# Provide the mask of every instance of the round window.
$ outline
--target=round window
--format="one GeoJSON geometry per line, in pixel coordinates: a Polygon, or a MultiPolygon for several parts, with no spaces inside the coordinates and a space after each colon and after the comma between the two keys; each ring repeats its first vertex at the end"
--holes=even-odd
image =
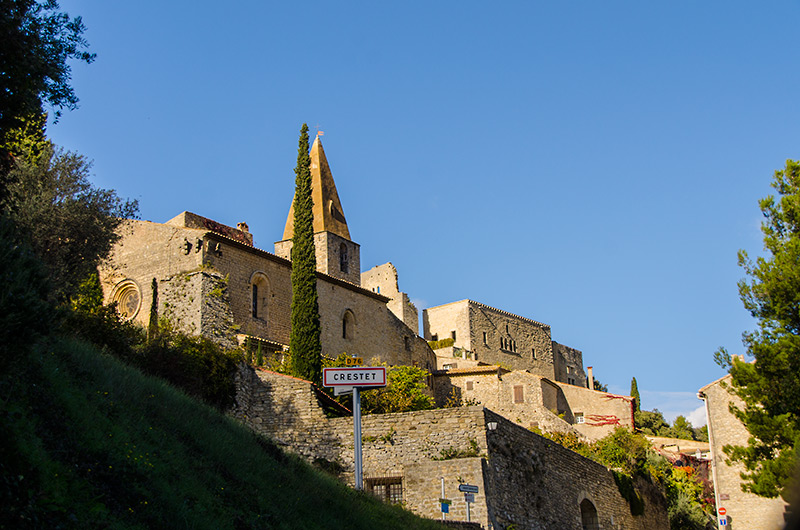
{"type": "Polygon", "coordinates": [[[131,280],[126,280],[117,285],[112,299],[117,303],[117,309],[120,315],[126,320],[133,319],[137,314],[141,306],[141,296],[140,291],[136,283],[131,280]]]}

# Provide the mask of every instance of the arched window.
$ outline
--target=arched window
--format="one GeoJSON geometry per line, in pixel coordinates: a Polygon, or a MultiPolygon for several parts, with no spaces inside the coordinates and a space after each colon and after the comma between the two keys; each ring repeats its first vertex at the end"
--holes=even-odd
{"type": "Polygon", "coordinates": [[[341,272],[348,273],[349,270],[348,251],[347,245],[343,242],[340,245],[340,268],[341,272]]]}
{"type": "Polygon", "coordinates": [[[115,286],[111,297],[112,301],[117,302],[117,311],[124,320],[130,320],[137,316],[140,309],[142,301],[141,292],[136,282],[130,279],[126,279],[115,286]]]}
{"type": "Polygon", "coordinates": [[[268,321],[268,304],[270,293],[270,288],[267,276],[262,272],[256,272],[251,277],[251,316],[256,319],[268,321]]]}
{"type": "Polygon", "coordinates": [[[596,509],[592,502],[585,498],[580,504],[582,528],[584,530],[599,530],[599,523],[598,514],[596,509]]]}
{"type": "Polygon", "coordinates": [[[355,328],[355,319],[354,315],[352,311],[348,309],[345,312],[342,318],[342,339],[350,339],[354,338],[355,328]]]}

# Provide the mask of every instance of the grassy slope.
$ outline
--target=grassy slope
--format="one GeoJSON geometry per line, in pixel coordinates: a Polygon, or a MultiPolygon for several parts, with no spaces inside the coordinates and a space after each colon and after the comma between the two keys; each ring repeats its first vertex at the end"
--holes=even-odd
{"type": "Polygon", "coordinates": [[[0,527],[145,528],[436,528],[440,526],[345,487],[294,457],[287,456],[231,419],[185,396],[160,380],[149,377],[81,343],[55,339],[31,355],[23,371],[0,384],[2,475],[0,501],[7,507],[0,516],[0,527]]]}

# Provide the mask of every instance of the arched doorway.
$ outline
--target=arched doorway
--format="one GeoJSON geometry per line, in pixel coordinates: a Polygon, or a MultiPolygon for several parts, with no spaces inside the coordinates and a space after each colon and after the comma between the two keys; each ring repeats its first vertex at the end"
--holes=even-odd
{"type": "Polygon", "coordinates": [[[592,502],[585,498],[580,504],[582,528],[584,530],[599,530],[599,523],[597,511],[592,502]]]}

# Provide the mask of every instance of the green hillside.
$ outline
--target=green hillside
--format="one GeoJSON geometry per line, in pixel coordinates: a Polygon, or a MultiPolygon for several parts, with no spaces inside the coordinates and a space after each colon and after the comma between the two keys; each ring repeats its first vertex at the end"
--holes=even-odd
{"type": "Polygon", "coordinates": [[[1,528],[304,528],[404,528],[441,528],[436,522],[420,519],[397,507],[385,505],[368,495],[350,489],[293,456],[289,456],[229,418],[174,389],[160,379],[152,378],[80,342],[53,338],[44,342],[11,373],[3,374],[0,390],[0,475],[1,528]]]}

